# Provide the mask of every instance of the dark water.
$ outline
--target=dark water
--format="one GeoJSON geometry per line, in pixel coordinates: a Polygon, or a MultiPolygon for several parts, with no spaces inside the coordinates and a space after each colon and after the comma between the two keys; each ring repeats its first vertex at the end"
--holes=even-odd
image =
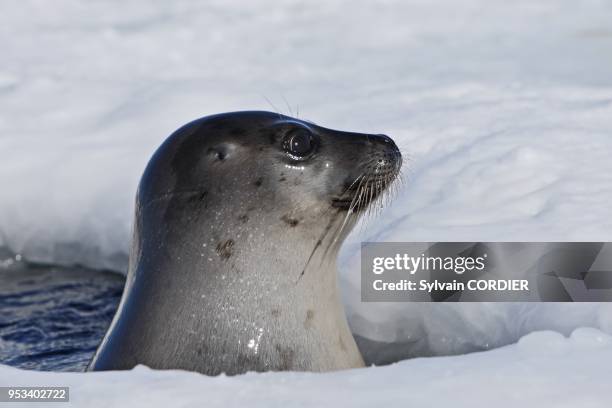
{"type": "MultiPolygon", "coordinates": [[[[111,321],[119,302],[125,279],[119,274],[83,269],[29,264],[22,262],[15,262],[9,265],[3,264],[0,258],[0,364],[27,369],[50,371],[83,371],[87,366],[111,321]]],[[[377,342],[356,335],[356,340],[367,364],[385,365],[413,356],[414,342],[400,343],[377,342]]]]}
{"type": "Polygon", "coordinates": [[[83,371],[87,365],[110,323],[121,296],[124,280],[120,275],[108,272],[93,271],[80,268],[61,268],[53,266],[31,265],[20,262],[0,268],[0,363],[7,365],[28,369],[62,371],[83,371]]]}

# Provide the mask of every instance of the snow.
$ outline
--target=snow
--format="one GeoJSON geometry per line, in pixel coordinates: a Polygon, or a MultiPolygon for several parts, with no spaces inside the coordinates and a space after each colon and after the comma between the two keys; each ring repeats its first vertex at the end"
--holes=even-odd
{"type": "Polygon", "coordinates": [[[301,397],[312,403],[348,388],[363,398],[369,395],[364,383],[399,397],[421,406],[433,406],[461,386],[461,403],[483,406],[498,392],[505,396],[494,401],[497,406],[532,396],[564,406],[598,406],[603,375],[610,347],[592,348],[576,339],[562,340],[578,327],[591,326],[612,334],[612,306],[605,304],[415,304],[360,303],[359,292],[359,241],[610,241],[612,237],[612,138],[612,28],[612,3],[603,0],[567,1],[389,0],[359,4],[346,0],[288,1],[147,2],[143,0],[81,2],[74,0],[21,0],[0,3],[0,153],[0,245],[29,261],[126,271],[134,191],[149,156],[170,132],[192,119],[212,113],[248,109],[282,110],[331,128],[389,134],[407,157],[403,185],[392,204],[357,228],[343,248],[340,265],[341,282],[350,322],[355,333],[379,341],[407,343],[404,356],[457,354],[511,344],[535,330],[554,330],[559,336],[542,338],[543,348],[570,347],[555,357],[521,354],[522,344],[467,356],[411,360],[389,367],[334,374],[263,374],[232,378],[206,379],[187,373],[160,373],[139,369],[134,373],[85,375],[28,373],[2,367],[0,373],[11,377],[56,382],[69,381],[87,396],[111,384],[138,387],[156,401],[155,383],[166,396],[207,389],[221,401],[236,403],[261,399],[261,384],[278,389],[277,401],[293,400],[288,386],[303,386],[301,397]],[[482,383],[488,384],[483,395],[475,392],[482,383]]]}
{"type": "Polygon", "coordinates": [[[47,386],[69,386],[71,406],[88,407],[127,406],[135,408],[156,406],[259,407],[321,407],[346,406],[359,407],[386,406],[438,407],[450,404],[455,407],[557,407],[579,407],[583,408],[608,407],[612,396],[609,379],[612,374],[612,366],[601,362],[612,360],[612,337],[594,329],[578,329],[568,338],[554,332],[536,332],[525,337],[517,344],[486,352],[459,356],[422,358],[405,361],[389,366],[350,370],[324,374],[291,372],[285,373],[250,373],[234,377],[210,377],[183,371],[155,371],[139,365],[133,371],[88,373],[57,373],[31,372],[0,366],[0,381],[4,384],[39,384],[47,386]]]}
{"type": "Polygon", "coordinates": [[[408,157],[405,186],[393,205],[364,233],[354,235],[354,242],[364,239],[609,240],[612,223],[608,213],[611,186],[609,129],[612,122],[612,81],[607,68],[612,62],[611,4],[593,1],[574,7],[571,2],[523,1],[510,7],[503,2],[456,1],[392,2],[355,6],[343,1],[295,2],[213,2],[177,1],[170,4],[133,1],[116,8],[113,2],[88,3],[60,0],[51,7],[44,1],[19,1],[19,8],[3,2],[0,23],[3,62],[0,72],[0,145],[5,156],[0,164],[0,181],[4,187],[0,204],[0,243],[36,262],[77,263],[92,267],[125,270],[134,195],[139,176],[152,152],[170,132],[194,118],[218,112],[247,109],[272,109],[266,98],[282,111],[299,110],[300,116],[329,127],[390,134],[408,157]]]}

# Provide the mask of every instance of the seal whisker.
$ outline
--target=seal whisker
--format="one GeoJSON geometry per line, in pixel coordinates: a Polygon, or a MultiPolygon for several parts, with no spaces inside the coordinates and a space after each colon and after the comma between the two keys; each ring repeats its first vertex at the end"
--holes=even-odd
{"type": "Polygon", "coordinates": [[[346,214],[341,225],[335,231],[332,239],[326,249],[322,257],[321,264],[326,257],[329,250],[338,246],[339,246],[338,238],[341,236],[344,229],[348,224],[348,222],[351,218],[356,216],[355,208],[358,206],[361,199],[362,193],[362,186],[368,183],[363,172],[359,177],[358,176],[345,191],[345,193],[352,188],[353,185],[358,181],[359,181],[357,188],[358,193],[354,195],[352,199],[346,214]]]}
{"type": "Polygon", "coordinates": [[[299,282],[305,273],[306,270],[316,251],[321,245],[326,236],[329,232],[336,218],[332,218],[325,228],[324,231],[317,241],[308,258],[296,282],[296,284],[299,282]]]}
{"type": "MultiPolygon", "coordinates": [[[[340,236],[347,223],[350,218],[354,213],[354,208],[358,197],[355,195],[352,199],[351,203],[342,223],[338,229],[334,233],[333,238],[330,242],[325,251],[322,257],[321,264],[326,257],[328,252],[332,248],[340,236]]],[[[350,186],[345,189],[343,195],[353,187],[358,180],[359,184],[357,188],[359,192],[364,179],[365,174],[362,173],[352,182],[350,186]]]]}
{"type": "Polygon", "coordinates": [[[281,97],[285,103],[291,116],[294,116],[291,106],[288,102],[284,95],[282,94],[281,93],[281,97]]]}
{"type": "MultiPolygon", "coordinates": [[[[314,254],[331,229],[331,225],[335,219],[335,216],[330,223],[326,228],[321,236],[318,240],[311,254],[298,279],[298,282],[304,274],[307,267],[314,254]]],[[[340,196],[342,196],[348,192],[356,183],[363,179],[364,174],[361,174],[344,190],[340,196]]],[[[321,258],[321,264],[323,263],[327,255],[329,249],[331,245],[338,238],[334,238],[329,245],[328,245],[321,258]]],[[[326,216],[330,211],[334,209],[334,206],[329,206],[322,216],[326,216]]],[[[347,219],[345,218],[344,222],[342,226],[345,224],[347,219]]],[[[350,215],[350,209],[346,216],[350,215]]],[[[334,233],[334,237],[337,235],[334,233]]]]}
{"type": "Polygon", "coordinates": [[[367,196],[367,187],[368,183],[371,178],[371,174],[367,179],[365,184],[360,190],[358,198],[356,205],[358,207],[358,211],[362,211],[361,210],[366,207],[363,206],[367,205],[367,204],[365,200],[367,196]]]}
{"type": "Polygon", "coordinates": [[[360,185],[358,198],[356,203],[356,207],[358,211],[360,211],[364,209],[366,204],[365,205],[365,200],[367,196],[367,187],[369,182],[372,176],[368,176],[363,185],[360,185]]]}
{"type": "Polygon", "coordinates": [[[283,115],[282,115],[280,110],[271,102],[269,98],[268,98],[264,95],[262,95],[262,96],[273,109],[278,115],[280,120],[281,119],[283,115]]]}
{"type": "MultiPolygon", "coordinates": [[[[298,278],[298,282],[304,274],[307,267],[314,254],[325,238],[329,232],[333,223],[336,218],[334,217],[327,226],[315,245],[303,269],[298,278]]],[[[359,182],[358,190],[363,180],[364,174],[362,173],[344,190],[340,196],[342,196],[345,194],[358,182],[359,182]]],[[[335,238],[330,241],[331,242],[327,247],[321,259],[321,265],[326,257],[327,253],[329,249],[336,240],[336,233],[333,234],[335,238]]],[[[348,218],[351,213],[351,209],[350,207],[342,225],[337,231],[341,231],[345,224],[348,218]]],[[[327,215],[335,207],[331,206],[325,211],[324,210],[323,216],[327,215]]]]}

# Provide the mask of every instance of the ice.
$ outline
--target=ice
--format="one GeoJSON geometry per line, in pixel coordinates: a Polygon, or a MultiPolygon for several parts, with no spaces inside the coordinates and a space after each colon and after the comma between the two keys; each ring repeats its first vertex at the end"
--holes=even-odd
{"type": "Polygon", "coordinates": [[[525,337],[517,344],[486,352],[450,357],[417,358],[388,366],[349,370],[324,374],[288,372],[266,373],[253,373],[232,377],[223,376],[210,377],[178,370],[156,371],[139,365],[131,371],[88,373],[53,373],[28,371],[0,366],[0,380],[3,385],[43,384],[47,386],[69,386],[71,406],[104,407],[112,406],[147,407],[184,406],[231,407],[294,407],[349,406],[353,407],[392,406],[434,407],[449,405],[472,408],[496,406],[500,408],[529,407],[608,407],[612,397],[609,381],[612,371],[612,366],[604,362],[612,360],[612,337],[597,330],[579,329],[568,338],[554,332],[534,332],[525,337]]]}

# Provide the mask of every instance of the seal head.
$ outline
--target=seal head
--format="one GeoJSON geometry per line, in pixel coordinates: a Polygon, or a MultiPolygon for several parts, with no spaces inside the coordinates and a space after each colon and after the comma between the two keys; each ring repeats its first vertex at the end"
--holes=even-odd
{"type": "Polygon", "coordinates": [[[140,363],[156,368],[193,370],[212,375],[221,373],[234,374],[250,371],[285,370],[325,371],[362,366],[363,361],[348,327],[337,289],[336,258],[339,246],[362,212],[380,198],[399,173],[402,158],[395,143],[387,136],[335,131],[297,119],[269,112],[235,112],[201,118],[186,125],[171,135],[154,154],[142,177],[137,194],[133,239],[127,281],[119,308],[111,326],[90,365],[89,370],[129,369],[140,363]]]}

